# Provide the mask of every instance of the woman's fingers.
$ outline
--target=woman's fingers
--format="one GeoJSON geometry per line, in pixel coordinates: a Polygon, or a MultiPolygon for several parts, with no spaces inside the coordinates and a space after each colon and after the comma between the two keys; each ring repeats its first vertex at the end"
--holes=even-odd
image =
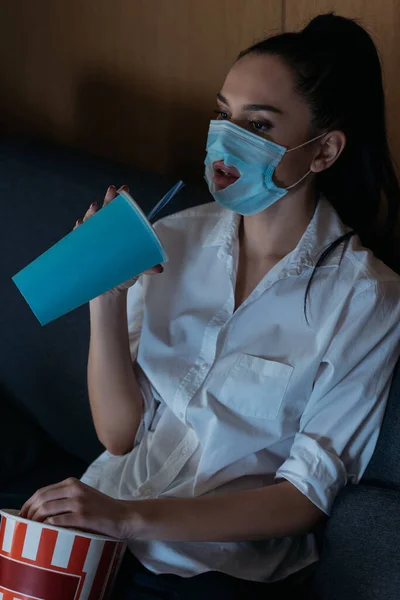
{"type": "Polygon", "coordinates": [[[144,272],[144,274],[149,275],[162,273],[164,271],[164,267],[160,264],[144,272]]]}
{"type": "MultiPolygon", "coordinates": [[[[118,296],[120,293],[125,292],[135,284],[139,277],[140,276],[136,276],[129,280],[110,290],[108,293],[114,296],[118,296]]],[[[151,275],[164,272],[164,267],[160,264],[142,273],[146,275],[151,275]]]]}
{"type": "MultiPolygon", "coordinates": [[[[82,529],[86,531],[86,532],[91,531],[90,527],[86,524],[84,516],[79,514],[69,512],[69,513],[54,515],[56,516],[47,517],[44,522],[50,525],[67,528],[71,528],[82,529]]],[[[95,534],[100,532],[92,530],[95,534]]]]}
{"type": "MultiPolygon", "coordinates": [[[[108,188],[104,197],[103,206],[105,206],[110,202],[117,196],[120,191],[125,191],[129,192],[129,187],[126,185],[121,186],[117,191],[115,186],[111,184],[108,188]]],[[[85,215],[83,219],[78,219],[75,224],[74,229],[78,227],[84,222],[94,215],[100,208],[98,202],[93,202],[90,206],[85,215]]]]}
{"type": "Polygon", "coordinates": [[[103,205],[104,206],[106,205],[117,196],[117,191],[115,186],[113,185],[111,185],[107,190],[107,191],[104,198],[103,205]]]}
{"type": "Polygon", "coordinates": [[[20,513],[21,517],[29,519],[32,513],[36,512],[36,507],[44,502],[47,502],[60,497],[67,497],[69,494],[69,487],[77,480],[71,478],[61,482],[47,486],[36,491],[25,503],[21,509],[20,513]]]}
{"type": "Polygon", "coordinates": [[[30,520],[42,522],[51,517],[69,512],[79,512],[80,508],[80,504],[79,499],[71,498],[64,498],[46,502],[36,507],[36,510],[32,511],[29,517],[30,520]]]}
{"type": "Polygon", "coordinates": [[[105,206],[106,205],[116,197],[120,191],[125,191],[129,193],[129,187],[126,185],[121,186],[117,191],[115,185],[111,185],[107,190],[106,194],[104,198],[103,206],[105,206]]]}
{"type": "Polygon", "coordinates": [[[99,210],[99,206],[97,202],[93,202],[90,206],[85,215],[83,219],[83,223],[84,222],[92,216],[99,210]]]}

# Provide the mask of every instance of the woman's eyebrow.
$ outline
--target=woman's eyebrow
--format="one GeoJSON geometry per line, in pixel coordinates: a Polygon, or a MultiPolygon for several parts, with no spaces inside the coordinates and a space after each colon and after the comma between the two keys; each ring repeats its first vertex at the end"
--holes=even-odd
{"type": "MultiPolygon", "coordinates": [[[[247,111],[264,111],[273,112],[279,114],[283,114],[282,110],[272,105],[266,104],[248,104],[243,106],[243,109],[247,111]]],[[[217,95],[217,99],[221,102],[227,106],[229,106],[229,103],[225,97],[219,92],[217,95]]]]}
{"type": "Polygon", "coordinates": [[[282,110],[272,105],[264,104],[248,104],[243,107],[244,110],[251,111],[266,111],[273,112],[279,114],[283,114],[282,110]]]}
{"type": "Polygon", "coordinates": [[[224,104],[228,106],[229,106],[229,104],[226,98],[219,92],[217,94],[217,99],[224,104]]]}

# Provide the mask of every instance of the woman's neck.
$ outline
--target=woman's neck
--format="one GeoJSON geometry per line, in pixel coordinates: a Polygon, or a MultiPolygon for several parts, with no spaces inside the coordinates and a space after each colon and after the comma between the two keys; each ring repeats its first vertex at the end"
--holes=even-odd
{"type": "Polygon", "coordinates": [[[308,185],[289,193],[260,214],[243,217],[240,229],[240,248],[242,256],[251,262],[261,262],[274,259],[278,262],[296,247],[308,226],[315,211],[316,199],[312,189],[308,185]]]}

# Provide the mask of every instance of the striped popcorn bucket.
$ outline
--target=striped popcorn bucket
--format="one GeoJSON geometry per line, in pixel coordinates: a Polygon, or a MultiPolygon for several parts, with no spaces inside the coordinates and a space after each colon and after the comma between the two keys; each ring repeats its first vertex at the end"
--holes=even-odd
{"type": "Polygon", "coordinates": [[[0,600],[105,600],[110,597],[111,589],[125,549],[125,543],[114,539],[75,530],[61,528],[27,520],[18,516],[18,510],[1,510],[0,541],[0,600]]]}

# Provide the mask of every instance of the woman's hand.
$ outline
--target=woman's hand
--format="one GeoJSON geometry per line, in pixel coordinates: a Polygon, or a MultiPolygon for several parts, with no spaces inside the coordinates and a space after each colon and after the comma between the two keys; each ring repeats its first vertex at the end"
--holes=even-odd
{"type": "MultiPolygon", "coordinates": [[[[136,282],[139,276],[136,276],[130,280],[105,293],[109,295],[117,296],[126,291],[136,282]]],[[[113,200],[118,194],[122,190],[129,192],[128,186],[124,185],[117,191],[114,185],[111,185],[107,190],[103,203],[103,207],[113,200]]],[[[100,208],[97,202],[91,204],[83,219],[77,219],[74,229],[78,228],[83,223],[94,215],[100,208]]],[[[155,266],[144,273],[149,275],[163,272],[163,268],[161,264],[155,266]]]]}
{"type": "Polygon", "coordinates": [[[74,478],[70,478],[59,483],[38,490],[23,506],[20,513],[21,517],[36,521],[47,523],[56,526],[75,528],[120,539],[127,539],[134,536],[132,502],[114,499],[85,484],[74,478]]]}

